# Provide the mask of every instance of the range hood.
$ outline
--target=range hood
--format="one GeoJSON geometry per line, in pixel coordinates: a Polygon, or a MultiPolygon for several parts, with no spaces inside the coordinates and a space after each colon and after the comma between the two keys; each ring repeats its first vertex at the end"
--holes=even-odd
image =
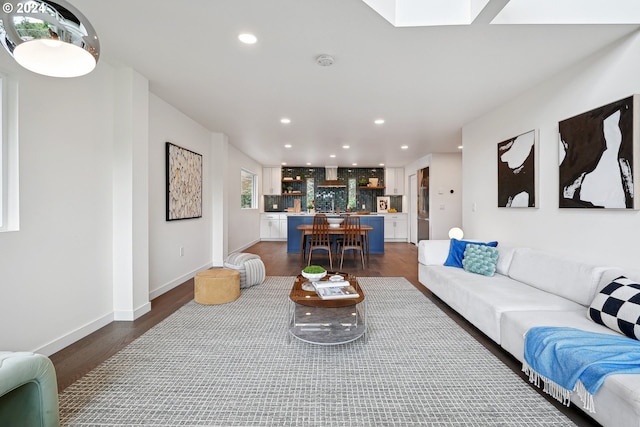
{"type": "Polygon", "coordinates": [[[338,176],[337,172],[338,168],[337,166],[325,166],[325,180],[318,185],[318,187],[346,187],[346,184],[339,180],[338,181],[338,176]]]}

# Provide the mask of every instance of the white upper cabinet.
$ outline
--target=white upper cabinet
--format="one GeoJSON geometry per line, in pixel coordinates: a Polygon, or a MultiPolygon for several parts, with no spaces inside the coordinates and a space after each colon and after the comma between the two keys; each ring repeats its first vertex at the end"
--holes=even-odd
{"type": "Polygon", "coordinates": [[[281,167],[263,167],[263,195],[281,195],[282,182],[281,181],[281,167]]]}
{"type": "Polygon", "coordinates": [[[385,195],[404,195],[405,187],[405,181],[404,168],[385,168],[385,195]]]}

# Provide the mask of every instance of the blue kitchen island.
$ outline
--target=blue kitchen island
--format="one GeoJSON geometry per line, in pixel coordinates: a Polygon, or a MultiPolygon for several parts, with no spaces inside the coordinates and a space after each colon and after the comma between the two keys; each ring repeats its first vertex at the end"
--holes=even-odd
{"type": "MultiPolygon", "coordinates": [[[[360,215],[360,219],[361,225],[368,225],[374,228],[368,233],[370,254],[384,254],[384,217],[380,215],[360,215]]],[[[287,215],[287,253],[300,253],[300,245],[302,232],[296,227],[304,224],[313,224],[313,215],[300,214],[296,215],[287,215]]]]}

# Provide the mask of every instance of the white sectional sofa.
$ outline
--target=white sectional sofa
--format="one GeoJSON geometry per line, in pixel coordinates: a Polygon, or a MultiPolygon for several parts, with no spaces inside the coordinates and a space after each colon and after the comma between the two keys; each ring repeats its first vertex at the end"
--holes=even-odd
{"type": "MultiPolygon", "coordinates": [[[[533,326],[564,326],[613,335],[621,335],[616,332],[589,319],[587,314],[589,305],[596,293],[618,276],[623,275],[635,281],[640,281],[640,272],[624,272],[619,269],[588,265],[584,263],[544,251],[529,248],[498,245],[499,255],[494,276],[485,276],[468,272],[463,269],[443,265],[449,253],[450,240],[423,240],[418,244],[419,281],[438,297],[522,363],[524,359],[524,334],[533,326]]],[[[640,427],[640,375],[610,375],[594,396],[596,412],[588,414],[602,425],[620,427],[633,426],[640,427]]],[[[582,403],[575,392],[571,402],[582,410],[582,403]]]]}

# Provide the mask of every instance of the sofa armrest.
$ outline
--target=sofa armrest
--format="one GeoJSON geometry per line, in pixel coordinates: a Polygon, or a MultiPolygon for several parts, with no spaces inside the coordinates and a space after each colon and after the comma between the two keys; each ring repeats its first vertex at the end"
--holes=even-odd
{"type": "Polygon", "coordinates": [[[421,240],[418,244],[418,262],[425,265],[443,265],[447,258],[449,253],[450,244],[450,240],[421,240]]]}
{"type": "Polygon", "coordinates": [[[45,356],[29,352],[0,352],[0,426],[17,426],[28,427],[32,426],[53,427],[60,427],[57,384],[55,369],[50,359],[45,356]]]}

